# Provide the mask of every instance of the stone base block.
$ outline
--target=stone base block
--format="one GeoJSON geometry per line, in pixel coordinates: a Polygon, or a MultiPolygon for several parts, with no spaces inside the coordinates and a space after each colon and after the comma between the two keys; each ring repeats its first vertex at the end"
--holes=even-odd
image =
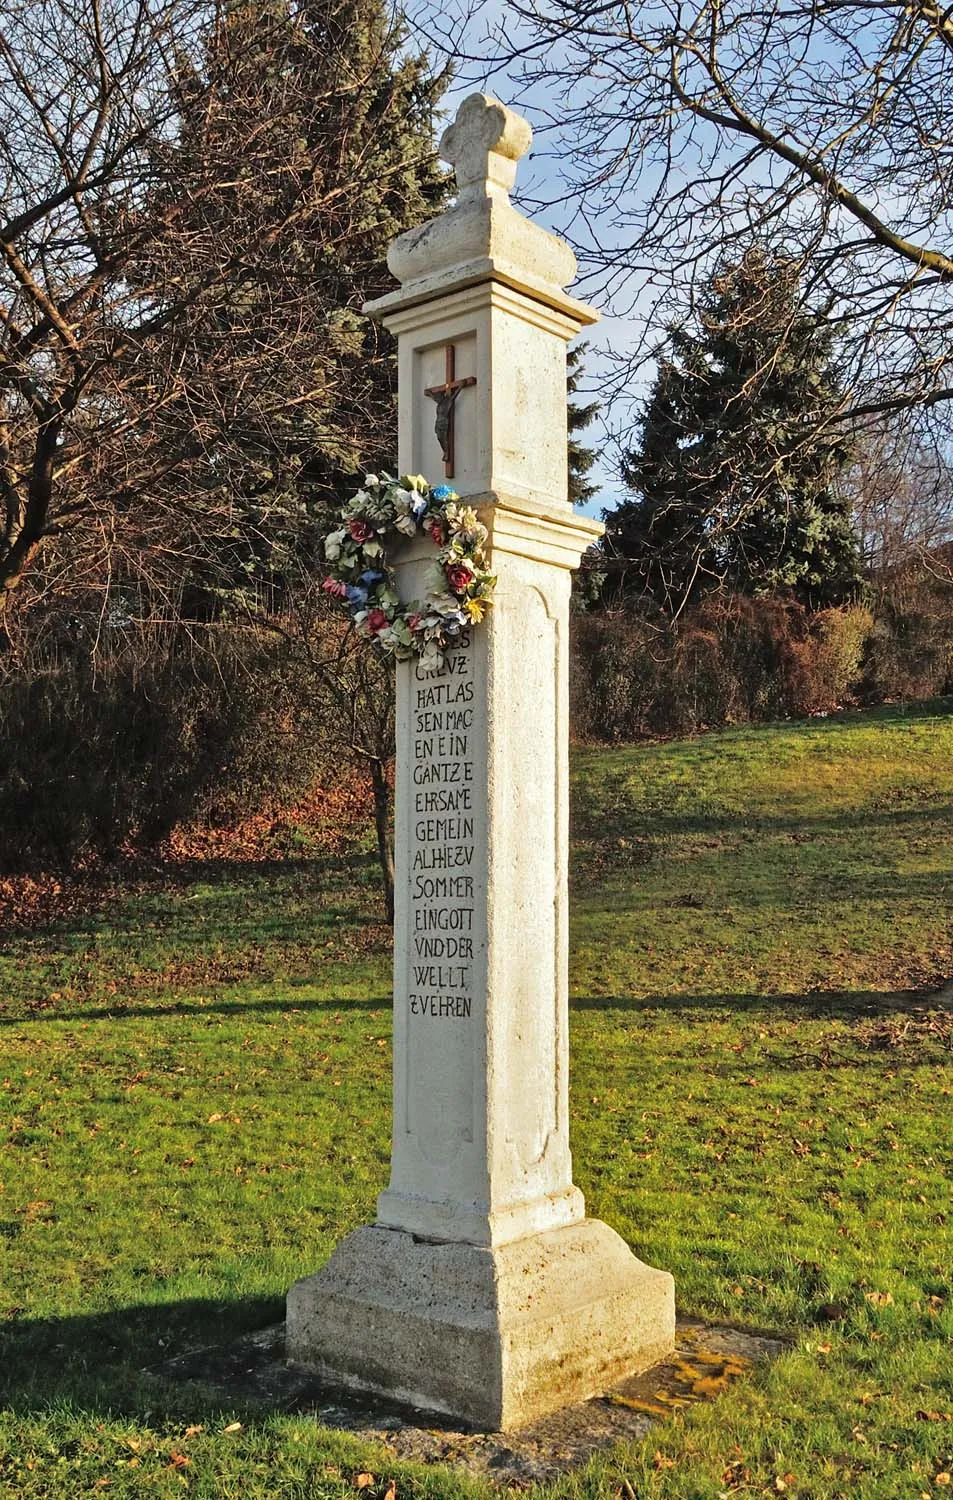
{"type": "Polygon", "coordinates": [[[377,1393],[413,1407],[447,1415],[470,1426],[494,1430],[519,1427],[548,1412],[599,1393],[665,1357],[674,1348],[674,1278],[637,1260],[617,1233],[600,1221],[588,1219],[493,1248],[421,1240],[406,1231],[378,1226],[363,1227],[342,1242],[324,1269],[292,1286],[287,1303],[287,1356],[292,1363],[308,1368],[330,1384],[377,1393]]]}

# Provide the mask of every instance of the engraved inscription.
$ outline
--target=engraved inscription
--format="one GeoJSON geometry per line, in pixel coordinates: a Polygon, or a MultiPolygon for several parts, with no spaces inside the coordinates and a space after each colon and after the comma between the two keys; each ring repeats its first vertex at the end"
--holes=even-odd
{"type": "Polygon", "coordinates": [[[439,672],[426,674],[415,665],[412,692],[412,851],[410,879],[411,964],[408,1001],[411,1016],[423,1022],[464,1021],[471,1018],[473,998],[474,844],[474,768],[471,738],[474,694],[473,661],[469,636],[464,632],[459,648],[448,654],[439,672]]]}

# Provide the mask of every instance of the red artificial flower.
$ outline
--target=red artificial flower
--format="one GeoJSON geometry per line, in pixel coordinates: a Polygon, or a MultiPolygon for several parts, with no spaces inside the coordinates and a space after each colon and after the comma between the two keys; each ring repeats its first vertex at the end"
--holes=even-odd
{"type": "Polygon", "coordinates": [[[452,563],[446,566],[445,572],[450,589],[459,596],[465,593],[469,586],[473,576],[469,568],[460,563],[452,563]]]}
{"type": "Polygon", "coordinates": [[[411,631],[415,631],[418,627],[422,618],[421,613],[415,613],[408,618],[407,623],[408,627],[411,631]]]}
{"type": "Polygon", "coordinates": [[[442,523],[435,521],[430,525],[430,533],[431,539],[435,546],[439,547],[445,545],[446,539],[446,533],[442,523]]]}
{"type": "Polygon", "coordinates": [[[341,581],[329,576],[324,579],[322,586],[324,590],[334,597],[338,598],[342,598],[346,597],[346,585],[341,581]]]}
{"type": "Polygon", "coordinates": [[[384,629],[388,622],[385,612],[379,608],[375,608],[368,613],[367,622],[368,627],[373,633],[377,633],[384,629]]]}
{"type": "Polygon", "coordinates": [[[353,540],[358,543],[363,543],[370,540],[374,534],[373,529],[366,521],[356,518],[352,518],[347,523],[347,527],[350,535],[353,540]]]}

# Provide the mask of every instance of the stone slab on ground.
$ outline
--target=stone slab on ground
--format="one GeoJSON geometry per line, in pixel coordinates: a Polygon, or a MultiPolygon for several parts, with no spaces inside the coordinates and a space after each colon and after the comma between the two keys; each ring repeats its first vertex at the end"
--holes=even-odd
{"type": "Polygon", "coordinates": [[[754,1364],[776,1357],[788,1347],[783,1339],[750,1329],[679,1319],[674,1354],[641,1375],[620,1383],[605,1395],[560,1410],[514,1432],[463,1431],[442,1418],[414,1412],[386,1400],[341,1393],[320,1385],[312,1376],[285,1364],[285,1325],[277,1324],[227,1345],[196,1350],[167,1361],[155,1372],[167,1378],[200,1382],[232,1401],[247,1401],[312,1416],[324,1426],[342,1431],[381,1448],[393,1460],[444,1464],[489,1480],[502,1488],[523,1488],[584,1465],[594,1454],[621,1442],[640,1440],[654,1424],[684,1406],[719,1395],[734,1379],[743,1377],[754,1364]]]}

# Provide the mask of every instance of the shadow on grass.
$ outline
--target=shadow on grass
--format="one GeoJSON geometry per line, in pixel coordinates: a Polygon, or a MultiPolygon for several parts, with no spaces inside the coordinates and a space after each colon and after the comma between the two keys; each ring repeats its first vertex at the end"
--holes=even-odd
{"type": "Polygon", "coordinates": [[[264,859],[246,861],[224,857],[207,857],[164,859],[158,867],[161,875],[180,885],[232,883],[242,880],[252,881],[260,877],[271,879],[278,875],[304,875],[313,876],[330,875],[343,880],[359,872],[376,872],[378,865],[377,855],[372,852],[349,852],[321,856],[289,850],[264,859]]]}
{"type": "MultiPolygon", "coordinates": [[[[627,1012],[644,1015],[673,1014],[689,1020],[693,1012],[721,1012],[732,1017],[758,1017],[791,1020],[835,1020],[856,1023],[882,1017],[918,1017],[931,1010],[945,1016],[953,1015],[953,1003],[948,992],[918,990],[887,992],[816,992],[765,995],[728,993],[633,996],[629,995],[575,997],[570,1000],[571,1011],[627,1012]]],[[[390,1010],[393,996],[294,999],[293,990],[314,983],[304,979],[281,980],[280,995],[251,999],[225,999],[202,1003],[190,1002],[124,1006],[119,1004],[64,1011],[40,1006],[19,1017],[0,1017],[0,1027],[15,1027],[37,1022],[122,1021],[166,1017],[200,1017],[217,1014],[228,1016],[390,1010]]]]}
{"type": "Polygon", "coordinates": [[[629,796],[627,775],[606,798],[606,806],[596,818],[589,809],[575,815],[574,838],[603,844],[620,834],[658,840],[687,835],[729,835],[736,839],[758,834],[785,837],[798,844],[817,842],[830,835],[844,832],[868,836],[872,830],[888,830],[935,819],[946,827],[953,816],[953,800],[945,794],[925,795],[913,804],[891,807],[883,805],[889,794],[885,794],[878,804],[850,808],[841,813],[822,812],[815,815],[798,808],[782,818],[753,811],[740,812],[734,809],[712,814],[703,811],[665,812],[656,807],[645,810],[629,796]]]}
{"type": "MultiPolygon", "coordinates": [[[[698,921],[743,921],[755,912],[760,924],[773,923],[778,928],[796,912],[802,920],[831,922],[831,912],[866,903],[876,910],[876,904],[897,906],[904,916],[920,904],[944,914],[953,896],[953,868],[924,870],[915,872],[854,866],[840,872],[829,865],[800,865],[777,856],[770,864],[738,861],[733,871],[700,872],[688,864],[678,886],[672,882],[665,899],[669,907],[698,913],[698,921]]],[[[628,865],[615,868],[607,862],[598,864],[598,854],[587,863],[577,860],[569,886],[576,916],[584,912],[606,918],[658,911],[662,902],[657,885],[638,881],[639,867],[647,864],[652,855],[641,848],[630,852],[628,865]]],[[[664,853],[656,857],[656,868],[664,861],[664,853]]]]}
{"type": "Polygon", "coordinates": [[[152,1005],[114,1005],[62,1010],[53,1005],[33,1005],[28,1012],[15,1016],[0,1016],[0,1027],[21,1027],[32,1023],[108,1021],[116,1022],[167,1017],[196,1018],[215,1014],[236,1017],[258,1014],[296,1014],[313,1012],[362,1011],[370,1012],[390,1009],[393,997],[363,998],[293,999],[290,993],[294,988],[314,985],[314,979],[288,979],[275,986],[282,992],[273,997],[205,1002],[171,1002],[152,1005]]]}
{"type": "MultiPolygon", "coordinates": [[[[0,944],[25,935],[34,940],[67,932],[88,934],[106,928],[140,923],[148,913],[171,921],[169,899],[192,900],[190,893],[203,886],[222,891],[232,904],[241,904],[278,879],[290,889],[298,885],[341,897],[379,900],[374,888],[378,879],[377,856],[367,852],[315,855],[291,851],[256,861],[222,857],[165,859],[141,857],[105,863],[94,871],[81,873],[0,867],[0,876],[8,876],[14,893],[0,899],[0,944]],[[22,896],[23,912],[17,911],[17,881],[29,880],[29,895],[22,896]],[[49,886],[49,899],[37,901],[36,890],[49,886]]],[[[351,921],[358,915],[353,902],[339,909],[351,921]]],[[[322,913],[333,918],[334,909],[322,907],[322,913]]],[[[384,924],[383,908],[377,920],[384,924]]]]}
{"type": "Polygon", "coordinates": [[[284,1319],[284,1299],[241,1297],[233,1299],[189,1299],[176,1302],[135,1305],[100,1313],[45,1319],[12,1319],[0,1324],[0,1405],[20,1413],[72,1405],[157,1419],[194,1419],[197,1409],[222,1409],[223,1397],[168,1378],[159,1371],[168,1360],[211,1345],[227,1344],[284,1319]]]}
{"type": "Polygon", "coordinates": [[[818,992],[766,995],[719,993],[703,995],[652,995],[643,997],[623,996],[602,996],[571,998],[570,1009],[580,1011],[617,1011],[642,1014],[648,1017],[658,1013],[677,1014],[687,1020],[693,1012],[721,1011],[731,1016],[767,1016],[774,1019],[801,1020],[823,1019],[856,1022],[891,1016],[910,1017],[932,1010],[948,1015],[953,1014],[953,1005],[946,991],[905,990],[893,992],[818,992]]]}
{"type": "Polygon", "coordinates": [[[753,736],[774,736],[779,731],[791,735],[815,736],[831,726],[840,729],[866,729],[872,724],[906,724],[953,716],[953,696],[947,696],[905,703],[884,704],[873,707],[860,707],[798,719],[777,719],[733,725],[716,725],[699,733],[671,738],[662,737],[624,743],[585,742],[575,746],[575,754],[581,758],[588,754],[615,754],[660,747],[668,754],[692,756],[709,741],[723,744],[753,736]]]}
{"type": "Polygon", "coordinates": [[[695,1021],[702,1031],[716,1018],[730,1024],[745,1020],[766,1029],[781,1020],[793,1028],[786,1036],[761,1030],[763,1040],[758,1057],[747,1058],[742,1065],[734,1055],[710,1066],[727,1079],[740,1073],[757,1075],[761,1079],[789,1074],[864,1068],[902,1069],[931,1068],[948,1064],[953,1053],[953,998],[949,987],[938,993],[921,991],[787,994],[768,996],[717,994],[701,996],[595,997],[572,1000],[572,1009],[639,1014],[649,1025],[654,1018],[677,1018],[682,1027],[695,1021]],[[832,1022],[831,1031],[796,1031],[799,1022],[832,1022]]]}

